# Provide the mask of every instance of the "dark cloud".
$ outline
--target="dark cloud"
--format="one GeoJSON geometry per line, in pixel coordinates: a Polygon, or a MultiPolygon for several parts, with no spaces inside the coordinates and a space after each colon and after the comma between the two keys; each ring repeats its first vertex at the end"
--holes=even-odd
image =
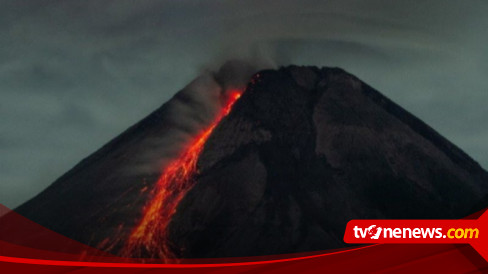
{"type": "Polygon", "coordinates": [[[238,58],[269,65],[297,64],[342,67],[364,80],[424,120],[466,151],[484,166],[488,167],[487,123],[488,57],[486,46],[488,42],[488,3],[483,0],[473,0],[468,4],[456,0],[398,1],[377,0],[281,1],[189,1],[127,1],[123,0],[85,1],[46,0],[32,1],[0,1],[0,116],[2,120],[0,127],[0,203],[14,207],[40,191],[84,157],[165,102],[205,70],[217,70],[225,60],[238,58]]]}

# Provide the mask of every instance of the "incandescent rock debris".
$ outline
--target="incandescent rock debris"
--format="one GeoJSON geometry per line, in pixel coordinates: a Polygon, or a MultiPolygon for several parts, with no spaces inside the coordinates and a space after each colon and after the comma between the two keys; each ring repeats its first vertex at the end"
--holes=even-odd
{"type": "MultiPolygon", "coordinates": [[[[161,253],[149,248],[126,256],[194,258],[265,255],[332,249],[346,246],[342,240],[346,224],[350,219],[399,218],[462,218],[486,201],[488,190],[488,174],[466,154],[427,125],[355,77],[340,69],[291,66],[277,70],[263,70],[254,75],[240,98],[212,130],[198,156],[195,173],[191,176],[192,186],[180,200],[165,230],[165,251],[161,253]]],[[[17,209],[19,213],[55,231],[77,240],[119,255],[141,218],[161,173],[139,168],[137,172],[126,172],[141,163],[140,156],[157,150],[158,145],[172,145],[152,142],[175,128],[174,119],[170,119],[171,101],[83,161],[42,193],[17,209]]],[[[185,96],[177,95],[173,101],[185,96]]]]}

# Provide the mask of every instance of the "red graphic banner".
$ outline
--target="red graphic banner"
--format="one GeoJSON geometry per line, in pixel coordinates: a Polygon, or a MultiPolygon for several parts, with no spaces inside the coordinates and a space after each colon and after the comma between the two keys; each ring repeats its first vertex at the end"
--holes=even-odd
{"type": "MultiPolygon", "coordinates": [[[[157,260],[141,260],[114,256],[72,240],[31,221],[0,205],[0,211],[9,212],[0,219],[0,273],[64,273],[68,272],[85,273],[211,273],[219,272],[224,273],[281,273],[285,272],[300,273],[334,272],[345,273],[372,272],[400,272],[409,273],[421,270],[425,271],[465,273],[479,271],[484,272],[488,271],[488,263],[469,244],[456,244],[460,241],[454,241],[450,244],[379,244],[354,246],[337,250],[332,250],[295,254],[239,258],[193,259],[181,260],[179,264],[170,263],[166,264],[157,260]]],[[[480,239],[486,230],[480,225],[478,239],[480,239]]],[[[477,224],[477,220],[468,220],[477,224]]],[[[357,229],[358,233],[366,233],[357,229]]],[[[456,236],[456,232],[450,234],[456,236]]]]}

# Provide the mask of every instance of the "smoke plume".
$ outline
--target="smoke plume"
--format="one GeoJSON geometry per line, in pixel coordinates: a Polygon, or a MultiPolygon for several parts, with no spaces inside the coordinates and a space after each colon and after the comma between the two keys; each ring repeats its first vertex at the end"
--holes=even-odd
{"type": "Polygon", "coordinates": [[[138,164],[132,169],[123,171],[132,175],[149,174],[158,173],[165,167],[168,162],[176,157],[194,136],[209,126],[221,110],[222,106],[222,102],[226,101],[229,92],[236,90],[243,91],[254,73],[260,70],[273,67],[272,65],[261,62],[251,63],[247,61],[239,60],[231,60],[226,62],[216,71],[207,70],[180,91],[163,106],[169,110],[163,118],[168,130],[163,134],[155,138],[147,140],[141,146],[148,148],[142,153],[136,155],[138,164]]]}

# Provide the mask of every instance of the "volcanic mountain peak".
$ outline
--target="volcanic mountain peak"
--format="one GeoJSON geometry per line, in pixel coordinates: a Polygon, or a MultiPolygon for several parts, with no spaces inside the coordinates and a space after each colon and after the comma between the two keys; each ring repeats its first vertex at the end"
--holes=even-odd
{"type": "Polygon", "coordinates": [[[342,238],[347,221],[354,218],[460,218],[467,214],[488,190],[488,176],[476,162],[425,124],[355,77],[340,69],[290,66],[276,71],[263,71],[255,75],[251,83],[228,117],[222,121],[208,141],[198,163],[202,168],[194,188],[183,199],[169,229],[175,247],[184,247],[180,257],[210,257],[260,255],[343,247],[342,238]]]}
{"type": "Polygon", "coordinates": [[[93,245],[116,254],[150,257],[214,257],[259,255],[321,250],[345,246],[342,239],[346,222],[355,218],[458,218],[466,216],[488,191],[488,175],[475,161],[424,123],[355,77],[338,68],[323,68],[291,66],[277,70],[264,70],[255,74],[240,98],[231,105],[222,104],[221,94],[232,85],[222,84],[223,79],[234,76],[201,78],[211,95],[202,101],[192,101],[195,106],[202,104],[215,105],[211,98],[220,102],[221,107],[205,119],[199,119],[199,108],[185,108],[192,121],[201,121],[198,129],[184,130],[185,134],[175,134],[175,129],[183,128],[173,114],[174,104],[187,102],[181,94],[85,160],[43,192],[19,208],[18,212],[43,225],[79,241],[93,245]],[[175,207],[168,212],[164,210],[166,202],[156,202],[166,189],[160,178],[177,178],[169,174],[180,174],[178,170],[186,174],[183,180],[170,179],[169,186],[181,181],[184,191],[172,191],[170,197],[177,197],[175,207]],[[189,163],[190,169],[170,168],[174,162],[189,163]],[[139,241],[126,252],[132,235],[147,240],[139,241]],[[157,168],[139,168],[153,158],[157,168]],[[158,229],[138,229],[146,221],[158,229]]]}

